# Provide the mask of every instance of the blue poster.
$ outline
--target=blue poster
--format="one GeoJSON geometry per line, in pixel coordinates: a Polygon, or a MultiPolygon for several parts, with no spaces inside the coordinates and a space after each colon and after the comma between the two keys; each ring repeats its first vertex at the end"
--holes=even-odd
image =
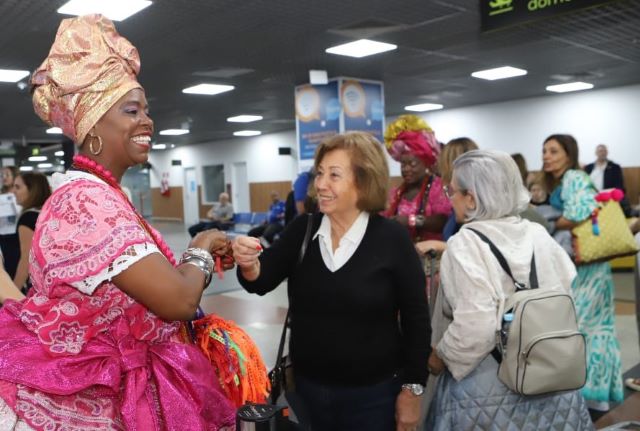
{"type": "Polygon", "coordinates": [[[296,119],[299,155],[299,160],[313,159],[316,147],[323,140],[340,132],[340,120],[341,106],[339,101],[338,82],[332,81],[325,85],[303,85],[295,88],[296,119]]]}
{"type": "Polygon", "coordinates": [[[359,131],[368,132],[375,136],[380,142],[383,142],[384,124],[384,107],[383,84],[379,82],[350,79],[342,79],[341,82],[340,94],[344,116],[343,131],[359,131]]]}

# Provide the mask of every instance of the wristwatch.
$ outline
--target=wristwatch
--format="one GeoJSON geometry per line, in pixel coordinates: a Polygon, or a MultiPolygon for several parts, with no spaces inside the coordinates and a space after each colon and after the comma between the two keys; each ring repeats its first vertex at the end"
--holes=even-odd
{"type": "Polygon", "coordinates": [[[403,384],[401,389],[405,389],[411,392],[411,393],[416,396],[420,396],[424,394],[425,388],[423,385],[419,384],[403,384]]]}

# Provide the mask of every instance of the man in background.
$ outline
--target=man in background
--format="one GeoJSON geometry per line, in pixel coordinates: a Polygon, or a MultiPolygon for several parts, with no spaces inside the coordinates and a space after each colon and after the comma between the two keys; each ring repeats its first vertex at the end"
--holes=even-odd
{"type": "Polygon", "coordinates": [[[248,235],[254,237],[259,238],[261,243],[265,247],[269,247],[274,240],[276,234],[280,233],[284,228],[285,208],[285,202],[279,199],[279,195],[276,191],[272,191],[270,196],[272,201],[272,203],[269,208],[268,218],[265,223],[252,229],[248,233],[248,235]]]}
{"type": "Polygon", "coordinates": [[[228,193],[222,192],[219,196],[219,201],[213,204],[212,208],[207,212],[207,220],[196,224],[187,229],[192,238],[198,233],[205,230],[212,229],[226,230],[230,228],[233,223],[232,221],[233,217],[233,208],[228,193]]]}
{"type": "MultiPolygon", "coordinates": [[[[596,161],[585,166],[585,171],[589,174],[594,185],[598,191],[614,188],[622,190],[626,192],[624,185],[623,173],[620,165],[608,160],[608,150],[607,146],[603,144],[599,144],[596,148],[596,161]]],[[[620,203],[626,216],[630,216],[631,208],[628,199],[625,194],[624,198],[620,203]]]]}

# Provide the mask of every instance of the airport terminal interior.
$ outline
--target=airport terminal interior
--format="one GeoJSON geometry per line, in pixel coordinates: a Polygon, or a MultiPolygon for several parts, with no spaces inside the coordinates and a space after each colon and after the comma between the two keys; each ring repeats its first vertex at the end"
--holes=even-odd
{"type": "MultiPolygon", "coordinates": [[[[69,394],[100,390],[15,379],[10,375],[34,366],[13,367],[20,354],[43,359],[49,353],[56,361],[66,355],[81,355],[113,330],[93,323],[102,335],[86,335],[72,316],[83,315],[83,307],[122,296],[119,306],[113,302],[108,322],[120,322],[121,307],[136,306],[175,332],[183,311],[166,311],[159,289],[154,295],[152,281],[161,274],[186,286],[201,283],[201,276],[212,279],[201,295],[199,291],[171,299],[187,305],[194,298],[204,313],[234,322],[256,344],[267,372],[276,366],[282,330],[293,294],[304,278],[296,266],[317,257],[322,276],[338,278],[354,268],[362,252],[401,250],[395,239],[360,248],[378,223],[391,223],[380,235],[398,231],[414,253],[424,297],[424,345],[399,348],[394,361],[411,363],[410,349],[424,350],[425,381],[405,379],[409,371],[369,371],[376,384],[389,377],[396,384],[390,419],[401,430],[640,429],[640,284],[637,251],[640,246],[640,0],[0,0],[0,245],[5,269],[0,273],[2,299],[10,299],[0,308],[0,429],[176,429],[175,413],[166,412],[164,386],[136,389],[156,398],[142,407],[114,389],[101,409],[105,423],[77,419],[91,409],[70,407],[69,394]],[[483,404],[468,400],[480,414],[444,409],[457,385],[472,384],[494,353],[499,354],[506,322],[512,321],[496,307],[499,347],[479,358],[469,353],[481,345],[479,332],[460,332],[482,324],[482,306],[447,289],[447,281],[479,279],[478,267],[495,262],[488,249],[472,263],[474,247],[461,246],[468,221],[480,231],[483,223],[501,223],[492,218],[535,226],[535,235],[511,236],[504,253],[509,262],[519,262],[517,244],[549,244],[540,256],[540,282],[572,274],[565,287],[572,292],[579,328],[586,341],[586,384],[554,393],[575,394],[589,424],[579,423],[580,409],[572,404],[572,416],[549,413],[531,400],[544,395],[518,394],[494,371],[488,373],[517,406],[482,412],[483,404]],[[57,335],[44,329],[52,314],[67,316],[64,349],[32,356],[13,346],[10,329],[19,326],[35,345],[50,346],[57,335]],[[573,227],[587,224],[591,239],[609,235],[609,213],[604,208],[616,207],[617,232],[596,247],[608,250],[631,238],[628,249],[589,261],[573,227]],[[294,248],[288,255],[291,284],[285,276],[264,296],[249,292],[261,288],[262,277],[247,282],[256,273],[274,275],[260,267],[294,248]],[[123,254],[99,271],[70,265],[84,246],[87,254],[112,237],[115,245],[106,246],[99,264],[123,254]],[[90,241],[91,224],[81,224],[90,211],[84,204],[105,210],[105,202],[123,206],[116,218],[98,222],[102,233],[90,241]],[[386,201],[379,206],[362,207],[362,182],[382,185],[386,201]],[[346,193],[337,182],[350,177],[355,215],[338,235],[346,193]],[[313,248],[296,264],[305,224],[299,220],[306,211],[317,215],[309,243],[313,248]],[[84,182],[95,188],[67,204],[62,189],[84,182]],[[499,185],[497,169],[519,167],[517,184],[499,185]],[[526,199],[497,217],[483,206],[526,199]],[[515,417],[530,408],[530,415],[550,418],[520,426],[515,417]],[[463,176],[462,170],[491,159],[495,166],[463,176]],[[368,142],[376,151],[358,153],[344,142],[368,142]],[[330,155],[346,154],[353,178],[330,155]],[[78,204],[79,230],[72,230],[69,212],[78,204]],[[57,234],[67,235],[58,249],[48,249],[57,234]],[[447,157],[462,141],[474,144],[447,157]],[[136,227],[120,239],[118,228],[136,227]],[[363,160],[381,153],[383,161],[363,160]],[[569,215],[569,202],[581,208],[569,215]]],[[[387,430],[348,422],[341,403],[322,404],[327,416],[319,419],[313,407],[299,418],[291,401],[291,416],[264,429],[387,430]]],[[[387,297],[393,323],[393,332],[353,337],[351,348],[362,342],[364,353],[392,349],[378,343],[387,337],[401,343],[413,330],[404,322],[403,293],[387,297]]],[[[301,365],[300,397],[343,396],[352,383],[315,381],[330,365],[301,365]]],[[[214,407],[182,407],[209,412],[177,429],[235,429],[235,409],[227,418],[214,407]]],[[[333,331],[334,320],[352,322],[362,316],[311,312],[333,331]]],[[[376,254],[362,277],[388,273],[376,254]]],[[[298,339],[294,358],[313,353],[312,343],[298,339]]],[[[344,286],[332,301],[351,303],[352,286],[344,286]]],[[[363,308],[379,296],[352,290],[362,295],[363,308]]],[[[492,227],[502,240],[517,231],[492,227]]],[[[353,385],[371,397],[373,383],[353,385]]],[[[367,371],[378,359],[357,358],[367,371]]],[[[318,328],[300,328],[302,334],[319,334],[318,328]]],[[[301,309],[311,300],[298,293],[301,309]]],[[[334,334],[336,346],[351,344],[334,334]]]]}

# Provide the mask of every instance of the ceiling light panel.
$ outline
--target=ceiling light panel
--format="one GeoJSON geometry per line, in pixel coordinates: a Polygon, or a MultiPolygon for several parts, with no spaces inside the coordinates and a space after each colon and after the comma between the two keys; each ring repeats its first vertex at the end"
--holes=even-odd
{"type": "Polygon", "coordinates": [[[429,103],[422,103],[424,104],[420,104],[405,106],[404,109],[408,111],[419,112],[423,112],[435,110],[443,109],[443,105],[439,104],[429,103]]]}
{"type": "Polygon", "coordinates": [[[183,89],[182,92],[188,94],[214,95],[230,91],[236,87],[230,85],[210,84],[206,83],[202,83],[194,86],[183,89]]]}
{"type": "Polygon", "coordinates": [[[397,45],[364,39],[360,39],[360,40],[332,47],[325,50],[328,53],[359,58],[360,58],[397,49],[397,45]]]}
{"type": "Polygon", "coordinates": [[[0,69],[0,82],[4,82],[13,83],[17,82],[21,80],[29,75],[29,71],[20,70],[0,69]]]}
{"type": "Polygon", "coordinates": [[[160,135],[175,136],[184,135],[189,133],[189,130],[185,129],[166,129],[159,132],[160,135]]]}
{"type": "Polygon", "coordinates": [[[227,118],[227,121],[230,122],[249,123],[250,122],[259,121],[263,119],[263,117],[258,115],[240,115],[236,116],[227,118]]]}
{"type": "Polygon", "coordinates": [[[248,137],[252,136],[256,136],[261,135],[261,131],[249,130],[244,130],[240,131],[237,131],[232,134],[235,136],[248,137]]]}
{"type": "Polygon", "coordinates": [[[582,82],[574,82],[570,83],[546,86],[546,90],[550,92],[563,93],[568,92],[586,90],[591,89],[595,86],[593,84],[582,82]]]}
{"type": "Polygon", "coordinates": [[[473,72],[471,76],[476,78],[488,80],[496,80],[509,78],[526,75],[527,71],[526,70],[513,67],[509,66],[500,67],[491,69],[473,72]]]}
{"type": "Polygon", "coordinates": [[[70,0],[56,11],[61,14],[78,16],[97,13],[101,14],[114,21],[122,21],[144,9],[153,3],[147,0],[70,0]]]}

